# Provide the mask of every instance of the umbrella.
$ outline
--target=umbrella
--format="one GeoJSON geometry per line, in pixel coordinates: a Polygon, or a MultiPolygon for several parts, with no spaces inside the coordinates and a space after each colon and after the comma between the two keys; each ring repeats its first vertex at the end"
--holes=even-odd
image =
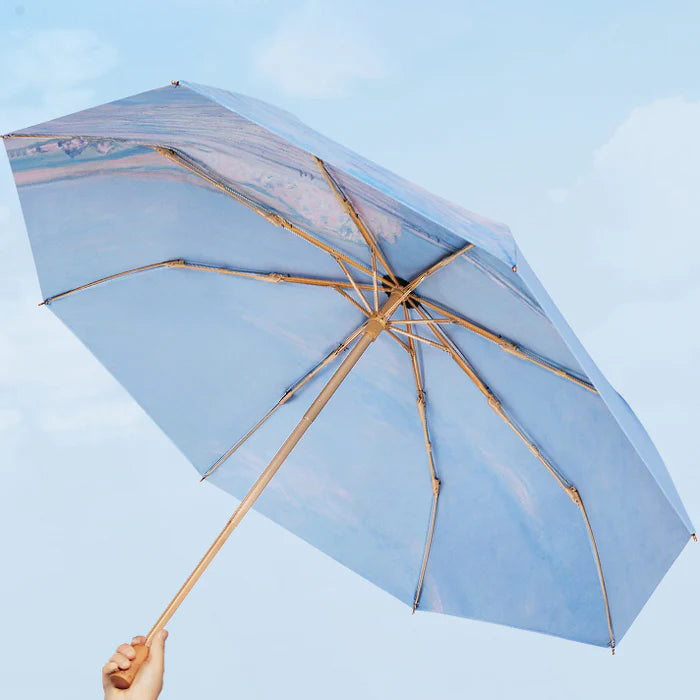
{"type": "MultiPolygon", "coordinates": [[[[438,198],[317,133],[286,112],[247,96],[176,80],[173,84],[21,130],[4,137],[28,230],[44,301],[138,402],[205,478],[240,499],[239,507],[148,635],[162,628],[247,511],[254,508],[416,610],[439,612],[537,631],[614,649],[694,531],[665,465],[634,413],[598,370],[526,262],[508,228],[438,198]]],[[[115,686],[127,688],[139,664],[114,677],[115,686]]]]}

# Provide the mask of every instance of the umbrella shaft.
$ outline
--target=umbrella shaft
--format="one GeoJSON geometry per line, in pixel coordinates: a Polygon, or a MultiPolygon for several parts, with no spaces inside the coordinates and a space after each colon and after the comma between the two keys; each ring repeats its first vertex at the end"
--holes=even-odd
{"type": "Polygon", "coordinates": [[[358,341],[313,402],[292,432],[241,502],[236,510],[195,568],[149,632],[145,643],[149,646],[155,634],[164,627],[233,531],[241,521],[309,427],[363,354],[383,329],[386,322],[400,303],[401,299],[401,291],[394,291],[376,315],[368,321],[363,332],[358,341]]]}

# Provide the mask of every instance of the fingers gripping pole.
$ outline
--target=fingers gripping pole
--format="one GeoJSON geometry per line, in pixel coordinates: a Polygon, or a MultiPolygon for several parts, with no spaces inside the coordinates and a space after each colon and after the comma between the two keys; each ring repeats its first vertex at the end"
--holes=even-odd
{"type": "Polygon", "coordinates": [[[131,685],[140,668],[148,658],[149,654],[149,645],[143,644],[134,644],[135,657],[130,661],[130,665],[128,669],[124,670],[119,669],[109,676],[113,686],[119,689],[128,689],[131,685]]]}
{"type": "Polygon", "coordinates": [[[385,327],[389,319],[400,303],[400,293],[394,291],[377,313],[368,320],[360,338],[314,401],[247,494],[215,540],[151,629],[145,641],[146,649],[140,664],[133,661],[127,673],[118,671],[111,675],[112,683],[119,688],[128,688],[136,675],[138,668],[146,659],[148,654],[147,650],[157,632],[162,630],[233,531],[242,520],[311,424],[367,349],[385,327]]]}

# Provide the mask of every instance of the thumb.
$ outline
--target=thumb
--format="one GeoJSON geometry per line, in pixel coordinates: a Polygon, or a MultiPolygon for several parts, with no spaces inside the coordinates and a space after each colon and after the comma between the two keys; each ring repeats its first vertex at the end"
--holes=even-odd
{"type": "Polygon", "coordinates": [[[160,630],[154,637],[150,647],[149,660],[154,667],[154,671],[156,671],[162,675],[164,667],[164,655],[165,641],[168,636],[168,630],[160,630]]]}
{"type": "Polygon", "coordinates": [[[154,636],[149,649],[149,655],[141,670],[137,675],[135,681],[140,686],[147,686],[152,689],[160,689],[164,670],[164,649],[165,641],[168,635],[167,630],[161,630],[154,636]]]}
{"type": "Polygon", "coordinates": [[[151,645],[151,655],[155,661],[157,658],[162,666],[163,663],[163,657],[165,654],[165,641],[168,637],[168,630],[159,630],[153,638],[151,645]]]}

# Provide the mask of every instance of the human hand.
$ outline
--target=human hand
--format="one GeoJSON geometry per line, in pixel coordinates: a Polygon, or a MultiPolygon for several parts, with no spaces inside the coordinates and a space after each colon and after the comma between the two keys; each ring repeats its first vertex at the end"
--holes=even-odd
{"type": "Polygon", "coordinates": [[[121,644],[116,651],[102,669],[102,679],[105,700],[155,700],[161,692],[163,684],[164,660],[164,644],[168,634],[166,630],[161,630],[154,637],[150,647],[149,656],[138,671],[130,688],[121,690],[114,687],[109,676],[118,669],[125,670],[129,668],[131,661],[135,656],[134,644],[144,644],[146,640],[143,636],[136,636],[130,644],[121,644]]]}

